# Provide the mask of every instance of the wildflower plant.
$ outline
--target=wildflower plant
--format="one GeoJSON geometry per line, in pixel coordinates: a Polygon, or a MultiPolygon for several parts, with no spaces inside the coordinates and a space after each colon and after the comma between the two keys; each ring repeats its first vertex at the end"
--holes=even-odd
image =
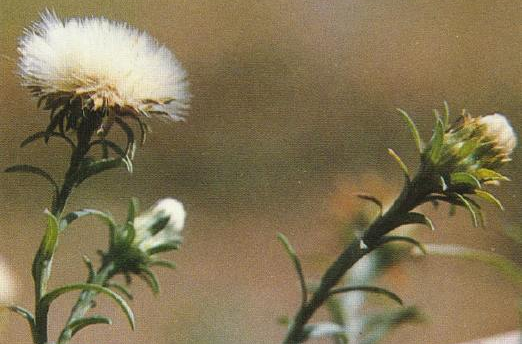
{"type": "Polygon", "coordinates": [[[35,314],[17,305],[8,308],[21,315],[29,322],[34,344],[54,343],[61,344],[68,343],[77,332],[91,325],[112,323],[108,317],[87,314],[98,294],[106,294],[123,310],[132,328],[135,323],[134,315],[125,298],[133,298],[127,287],[112,281],[115,275],[124,275],[128,285],[134,275],[142,278],[156,294],[159,290],[158,280],[151,268],[155,266],[174,267],[174,263],[160,258],[158,254],[178,249],[181,243],[186,213],[182,204],[173,198],[162,199],[150,210],[140,213],[136,199],[131,200],[126,220],[120,224],[109,213],[89,208],[66,213],[67,201],[73,192],[88,178],[114,168],[123,167],[132,172],[134,155],[138,142],[144,143],[149,129],[147,122],[148,117],[155,115],[178,121],[187,111],[190,97],[185,72],[172,53],[147,34],[125,24],[98,18],[60,20],[54,13],[47,11],[41,16],[41,20],[25,31],[19,43],[20,56],[18,70],[22,83],[38,101],[38,105],[50,113],[49,123],[45,129],[30,136],[22,142],[22,148],[38,140],[62,139],[71,149],[68,168],[60,185],[48,172],[39,167],[30,165],[18,165],[7,168],[5,172],[19,172],[35,174],[49,181],[53,189],[50,210],[46,210],[47,228],[33,262],[32,273],[35,284],[35,314]],[[100,250],[101,262],[98,270],[87,256],[82,257],[88,270],[86,282],[62,286],[49,291],[48,285],[52,270],[53,258],[61,236],[72,222],[85,216],[97,216],[108,228],[108,249],[100,250]],[[81,292],[58,338],[54,340],[48,339],[48,316],[50,305],[59,296],[72,291],[81,292]],[[123,131],[127,141],[122,145],[110,139],[110,130],[114,126],[123,131]],[[136,139],[135,130],[140,131],[140,138],[136,139]]]}
{"type": "MultiPolygon", "coordinates": [[[[411,224],[422,224],[434,229],[433,222],[425,215],[413,210],[421,205],[430,202],[436,205],[441,202],[450,203],[453,212],[456,207],[465,208],[471,215],[473,225],[477,226],[483,223],[481,209],[477,199],[482,199],[495,204],[502,209],[502,204],[494,195],[484,189],[491,184],[496,184],[510,179],[500,173],[499,169],[508,162],[517,143],[517,139],[513,129],[506,118],[500,114],[472,117],[467,111],[463,111],[460,117],[450,125],[450,111],[446,102],[443,116],[435,111],[436,123],[430,141],[424,144],[413,121],[405,111],[399,110],[410,129],[420,156],[420,165],[415,175],[411,175],[409,169],[396,152],[390,149],[389,153],[398,163],[403,172],[405,179],[403,190],[388,210],[384,210],[381,202],[376,196],[364,194],[359,196],[376,204],[381,210],[379,214],[367,227],[362,234],[351,242],[325,272],[318,287],[312,292],[308,289],[298,255],[284,235],[279,233],[279,237],[293,261],[301,283],[302,296],[301,305],[294,317],[288,323],[288,330],[284,343],[289,344],[302,343],[313,336],[317,336],[318,328],[324,328],[324,324],[307,324],[320,307],[329,303],[334,296],[341,293],[358,291],[383,293],[393,299],[398,298],[396,294],[378,287],[368,286],[337,287],[347,272],[353,268],[356,263],[372,252],[392,242],[405,242],[415,245],[422,251],[426,251],[422,245],[410,236],[388,234],[400,226],[411,224]]],[[[338,336],[339,324],[334,323],[329,327],[330,331],[318,332],[327,336],[338,336]]]]}

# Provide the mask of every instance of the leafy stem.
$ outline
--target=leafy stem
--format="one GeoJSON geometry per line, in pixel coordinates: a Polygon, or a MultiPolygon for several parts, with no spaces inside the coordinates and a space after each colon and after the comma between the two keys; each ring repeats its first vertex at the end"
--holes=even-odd
{"type": "Polygon", "coordinates": [[[376,219],[369,227],[361,239],[354,240],[338,257],[327,270],[323,276],[318,288],[310,299],[301,306],[290,325],[284,344],[295,344],[300,343],[306,340],[307,335],[305,327],[318,308],[322,306],[327,300],[331,294],[332,289],[337,285],[347,271],[351,267],[363,257],[382,244],[382,240],[386,234],[401,225],[404,224],[409,212],[425,201],[425,197],[429,195],[433,190],[433,186],[436,181],[432,180],[433,173],[428,170],[421,169],[413,180],[406,183],[402,192],[390,209],[376,219]]]}
{"type": "MultiPolygon", "coordinates": [[[[81,166],[84,159],[90,148],[89,144],[100,122],[100,117],[94,114],[84,117],[76,132],[77,139],[77,143],[74,147],[71,155],[69,167],[65,174],[63,183],[53,200],[51,214],[50,214],[56,223],[56,228],[52,228],[54,233],[51,242],[49,235],[52,224],[49,224],[33,262],[32,273],[35,284],[35,308],[39,309],[41,300],[45,296],[47,289],[47,285],[51,275],[54,252],[58,242],[57,234],[60,229],[58,225],[60,217],[71,194],[74,188],[78,184],[81,166]]],[[[37,344],[43,344],[48,341],[47,330],[47,315],[42,317],[36,316],[35,321],[34,342],[37,344]]]]}
{"type": "MultiPolygon", "coordinates": [[[[81,293],[71,312],[66,324],[60,335],[57,344],[65,344],[71,339],[74,333],[74,324],[84,317],[84,315],[93,307],[93,300],[98,293],[97,291],[91,290],[83,290],[81,293]]],[[[94,285],[105,286],[107,283],[114,275],[117,271],[114,261],[106,261],[94,275],[90,279],[89,283],[94,285]]]]}

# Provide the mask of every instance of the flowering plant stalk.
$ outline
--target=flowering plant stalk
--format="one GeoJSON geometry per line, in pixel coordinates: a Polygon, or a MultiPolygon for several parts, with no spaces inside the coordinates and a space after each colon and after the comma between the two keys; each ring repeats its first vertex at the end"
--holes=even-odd
{"type": "MultiPolygon", "coordinates": [[[[298,257],[284,236],[279,235],[293,260],[301,282],[302,296],[301,306],[292,321],[289,322],[289,328],[284,344],[294,344],[306,341],[315,327],[307,324],[318,309],[333,295],[343,292],[358,290],[358,288],[335,288],[348,270],[364,256],[383,245],[397,241],[404,241],[417,245],[422,251],[422,245],[412,238],[405,236],[387,235],[396,228],[408,224],[422,224],[434,228],[431,220],[423,214],[412,211],[418,206],[428,202],[436,204],[443,202],[466,208],[470,213],[475,227],[482,222],[480,206],[471,196],[475,196],[491,202],[502,208],[501,202],[483,187],[489,184],[495,184],[509,179],[498,172],[499,168],[510,160],[510,156],[517,143],[516,137],[511,126],[503,115],[496,114],[473,118],[465,110],[455,124],[449,124],[449,110],[446,103],[445,112],[442,116],[435,110],[436,126],[428,144],[423,143],[414,123],[405,111],[400,110],[412,133],[417,148],[420,154],[420,166],[415,176],[411,177],[407,166],[393,150],[389,150],[390,155],[396,159],[405,176],[404,188],[391,207],[383,212],[382,203],[374,196],[364,194],[362,197],[377,204],[381,209],[380,215],[371,223],[362,236],[348,245],[322,276],[319,286],[310,298],[298,257]]],[[[361,291],[369,291],[365,286],[361,291]]]]}
{"type": "Polygon", "coordinates": [[[112,323],[109,318],[97,315],[87,316],[97,294],[104,294],[113,299],[125,314],[133,329],[135,322],[134,315],[122,294],[131,300],[132,296],[126,287],[111,281],[114,276],[122,274],[129,285],[134,274],[148,283],[155,293],[159,292],[159,282],[150,268],[154,266],[174,267],[174,263],[159,258],[157,254],[180,248],[185,217],[185,210],[179,201],[169,198],[161,200],[149,210],[140,214],[135,198],[130,203],[126,221],[120,225],[108,213],[93,209],[84,209],[66,213],[67,202],[71,195],[86,179],[113,168],[124,166],[132,173],[134,155],[137,143],[131,121],[137,124],[143,144],[149,130],[145,118],[155,114],[179,121],[188,106],[188,94],[185,73],[168,49],[158,44],[152,37],[127,25],[97,18],[73,19],[63,22],[55,14],[48,11],[42,15],[41,21],[26,31],[19,44],[19,71],[23,86],[27,87],[43,108],[50,111],[50,122],[46,129],[30,136],[22,142],[22,147],[40,139],[47,143],[51,138],[61,138],[71,147],[68,167],[60,186],[49,173],[39,167],[28,165],[18,165],[8,168],[5,172],[19,172],[35,174],[48,180],[54,189],[50,210],[46,210],[47,227],[33,262],[32,273],[35,285],[35,313],[16,305],[8,308],[22,316],[29,322],[34,344],[56,343],[65,344],[80,330],[90,325],[112,323]],[[53,260],[60,236],[73,221],[88,215],[99,217],[109,229],[109,244],[106,251],[101,251],[101,265],[96,271],[90,258],[83,256],[88,272],[87,282],[68,285],[49,290],[53,260]],[[51,342],[48,337],[48,314],[51,303],[60,296],[71,291],[81,292],[57,340],[51,342]],[[119,127],[126,135],[127,141],[124,147],[108,139],[112,126],[119,127]]]}

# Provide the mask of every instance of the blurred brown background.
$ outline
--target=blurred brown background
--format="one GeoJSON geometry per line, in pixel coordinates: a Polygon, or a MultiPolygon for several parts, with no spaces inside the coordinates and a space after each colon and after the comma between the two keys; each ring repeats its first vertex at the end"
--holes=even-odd
{"type": "MultiPolygon", "coordinates": [[[[18,145],[27,135],[45,127],[48,115],[36,108],[14,74],[17,38],[45,7],[55,9],[59,16],[102,16],[129,23],[148,32],[173,50],[189,73],[194,102],[188,122],[168,125],[153,120],[150,140],[138,152],[132,177],[121,169],[87,181],[74,196],[69,209],[86,206],[109,210],[122,220],[129,197],[138,195],[144,208],[163,196],[173,196],[185,202],[189,214],[184,248],[172,256],[179,264],[177,271],[161,273],[163,292],[156,298],[140,283],[133,287],[139,297],[132,304],[138,320],[137,332],[131,332],[119,311],[101,297],[99,312],[112,315],[116,326],[95,326],[78,336],[77,343],[146,343],[165,344],[206,343],[278,343],[285,332],[276,322],[277,316],[294,313],[299,301],[299,288],[291,265],[275,238],[276,231],[284,231],[304,258],[307,276],[316,278],[341,249],[338,237],[347,214],[361,203],[332,201],[356,191],[372,191],[376,194],[398,192],[402,174],[385,152],[391,146],[413,167],[417,162],[413,143],[395,107],[407,109],[418,123],[423,135],[428,137],[433,119],[430,110],[447,100],[456,114],[463,106],[476,115],[498,112],[508,115],[520,133],[522,126],[522,3],[518,0],[319,1],[127,0],[102,1],[0,0],[0,104],[1,168],[18,163],[34,163],[60,175],[66,148],[60,142],[38,143],[21,150],[18,145]],[[372,179],[385,179],[390,191],[376,189],[372,179]]],[[[431,318],[426,324],[403,327],[388,338],[387,343],[418,344],[449,344],[517,328],[517,300],[521,293],[495,272],[479,264],[431,257],[407,262],[380,283],[400,294],[408,304],[416,304],[431,318]]],[[[0,175],[0,252],[19,274],[21,304],[32,308],[32,282],[29,269],[44,226],[43,209],[49,205],[49,193],[45,181],[21,175],[0,175]]],[[[456,243],[493,250],[520,261],[520,251],[502,235],[502,226],[522,222],[519,205],[522,188],[520,153],[516,153],[513,164],[504,170],[514,181],[498,190],[507,210],[503,213],[486,206],[488,228],[472,228],[466,213],[446,221],[446,209],[427,209],[440,229],[436,233],[423,232],[421,239],[427,242],[456,243]]],[[[106,232],[98,222],[85,220],[71,228],[61,239],[52,285],[58,285],[84,278],[81,253],[95,258],[95,248],[105,247],[106,232]]],[[[12,316],[0,343],[30,343],[25,322],[12,316]]],[[[73,298],[64,297],[52,309],[53,334],[59,329],[73,298]]]]}

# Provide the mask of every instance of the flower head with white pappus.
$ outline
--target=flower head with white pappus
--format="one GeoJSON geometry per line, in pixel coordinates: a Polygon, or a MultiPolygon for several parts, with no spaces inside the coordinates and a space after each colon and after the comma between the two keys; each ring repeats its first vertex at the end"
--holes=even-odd
{"type": "Polygon", "coordinates": [[[111,116],[122,114],[142,115],[161,114],[175,120],[180,120],[187,110],[190,97],[186,73],[172,53],[148,34],[131,27],[127,24],[110,21],[104,18],[74,18],[61,21],[54,12],[47,11],[41,15],[41,20],[25,31],[19,42],[18,50],[20,54],[18,66],[22,82],[40,102],[45,102],[45,108],[55,111],[61,107],[67,106],[77,99],[83,111],[100,111],[111,116]]]}

